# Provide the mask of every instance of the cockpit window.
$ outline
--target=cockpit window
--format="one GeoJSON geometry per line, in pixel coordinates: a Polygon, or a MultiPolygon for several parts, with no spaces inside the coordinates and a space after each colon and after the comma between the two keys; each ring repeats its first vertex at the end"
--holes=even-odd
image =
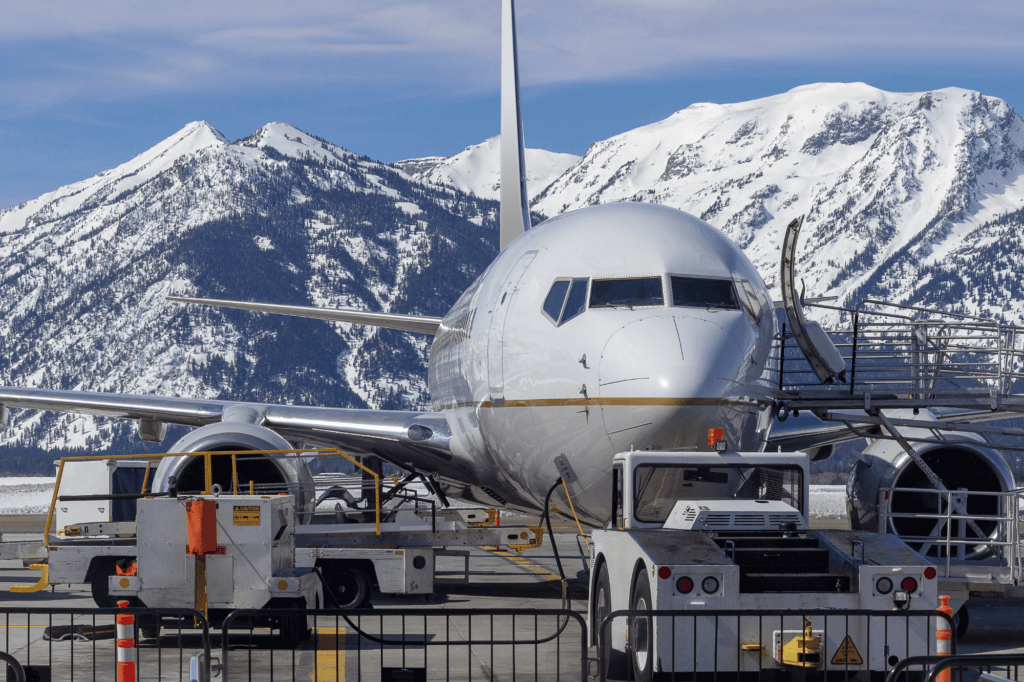
{"type": "Polygon", "coordinates": [[[742,308],[748,317],[754,325],[759,325],[761,321],[763,304],[759,299],[751,283],[746,280],[738,280],[736,283],[742,308]]]}
{"type": "Polygon", "coordinates": [[[618,307],[658,306],[665,304],[661,277],[635,278],[594,280],[591,287],[590,301],[589,308],[618,307]]]}
{"type": "Polygon", "coordinates": [[[559,325],[560,326],[583,312],[585,308],[586,299],[587,279],[577,279],[573,281],[559,325]]]}
{"type": "Polygon", "coordinates": [[[672,276],[672,283],[673,305],[685,307],[717,308],[724,309],[739,309],[736,293],[732,281],[697,277],[690,277],[672,276]]]}
{"type": "Polygon", "coordinates": [[[544,303],[543,310],[546,315],[557,324],[562,310],[567,292],[571,283],[569,280],[557,280],[553,285],[544,303]]]}
{"type": "Polygon", "coordinates": [[[551,288],[543,306],[543,311],[558,327],[584,312],[584,307],[588,280],[584,277],[571,280],[565,279],[555,281],[551,288]]]}

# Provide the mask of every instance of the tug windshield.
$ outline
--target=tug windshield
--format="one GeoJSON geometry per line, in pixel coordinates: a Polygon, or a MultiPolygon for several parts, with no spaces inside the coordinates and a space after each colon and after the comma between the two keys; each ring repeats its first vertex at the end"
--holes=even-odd
{"type": "Polygon", "coordinates": [[[715,500],[734,499],[782,501],[803,513],[803,472],[800,467],[780,465],[753,466],[744,464],[714,465],[666,465],[642,464],[634,469],[634,514],[638,521],[650,523],[664,522],[678,500],[715,500]]]}

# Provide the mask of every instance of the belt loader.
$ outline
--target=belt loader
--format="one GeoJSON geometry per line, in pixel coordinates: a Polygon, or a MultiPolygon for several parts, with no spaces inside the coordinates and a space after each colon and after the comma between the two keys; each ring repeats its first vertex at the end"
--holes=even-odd
{"type": "Polygon", "coordinates": [[[685,616],[619,616],[609,623],[603,664],[613,670],[632,666],[633,680],[649,680],[658,673],[679,673],[678,679],[737,673],[755,680],[855,675],[869,671],[877,680],[902,657],[934,653],[934,617],[892,618],[843,615],[848,610],[934,610],[938,605],[936,569],[895,536],[861,532],[808,530],[808,458],[804,453],[652,452],[621,453],[613,459],[612,518],[608,528],[594,531],[590,587],[589,629],[597,645],[602,623],[609,614],[621,610],[686,611],[685,616]],[[757,616],[765,612],[834,609],[834,616],[757,616]],[[699,615],[722,610],[742,612],[731,616],[699,615]]]}
{"type": "MultiPolygon", "coordinates": [[[[481,521],[489,516],[475,509],[441,515],[431,512],[428,518],[409,508],[355,509],[319,513],[297,508],[295,494],[220,494],[218,485],[212,487],[217,494],[120,494],[102,490],[90,496],[72,495],[73,501],[85,496],[95,500],[132,497],[134,520],[90,519],[83,523],[68,523],[76,512],[71,508],[62,518],[66,523],[57,535],[47,533],[47,565],[37,586],[17,588],[17,592],[37,591],[51,585],[90,583],[96,604],[108,608],[121,598],[148,607],[195,608],[206,613],[214,624],[233,609],[267,609],[267,618],[289,642],[309,636],[307,619],[293,621],[273,614],[277,608],[366,607],[374,585],[381,593],[430,595],[435,589],[437,556],[462,557],[465,566],[461,582],[469,581],[467,547],[503,545],[519,550],[540,545],[540,531],[483,526],[481,521]]],[[[63,507],[64,486],[58,485],[52,517],[63,507]]],[[[154,636],[159,629],[153,624],[140,623],[142,636],[154,636]]],[[[389,493],[392,504],[401,505],[400,495],[389,493]]]]}

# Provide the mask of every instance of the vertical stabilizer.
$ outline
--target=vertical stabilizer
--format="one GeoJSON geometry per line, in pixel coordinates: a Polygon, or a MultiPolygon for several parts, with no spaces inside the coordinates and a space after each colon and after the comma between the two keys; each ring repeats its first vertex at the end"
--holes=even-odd
{"type": "Polygon", "coordinates": [[[517,46],[516,42],[514,0],[503,0],[502,35],[501,118],[500,226],[500,249],[504,250],[511,242],[531,227],[527,196],[524,151],[524,144],[520,100],[517,46]]]}

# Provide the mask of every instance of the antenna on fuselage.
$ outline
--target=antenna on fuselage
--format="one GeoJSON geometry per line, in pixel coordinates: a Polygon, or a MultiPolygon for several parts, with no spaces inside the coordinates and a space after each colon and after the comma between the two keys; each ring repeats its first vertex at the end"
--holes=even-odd
{"type": "Polygon", "coordinates": [[[500,250],[504,250],[510,243],[531,227],[526,182],[524,144],[520,99],[515,21],[514,0],[503,0],[502,35],[501,120],[500,209],[499,213],[500,233],[500,250]]]}

